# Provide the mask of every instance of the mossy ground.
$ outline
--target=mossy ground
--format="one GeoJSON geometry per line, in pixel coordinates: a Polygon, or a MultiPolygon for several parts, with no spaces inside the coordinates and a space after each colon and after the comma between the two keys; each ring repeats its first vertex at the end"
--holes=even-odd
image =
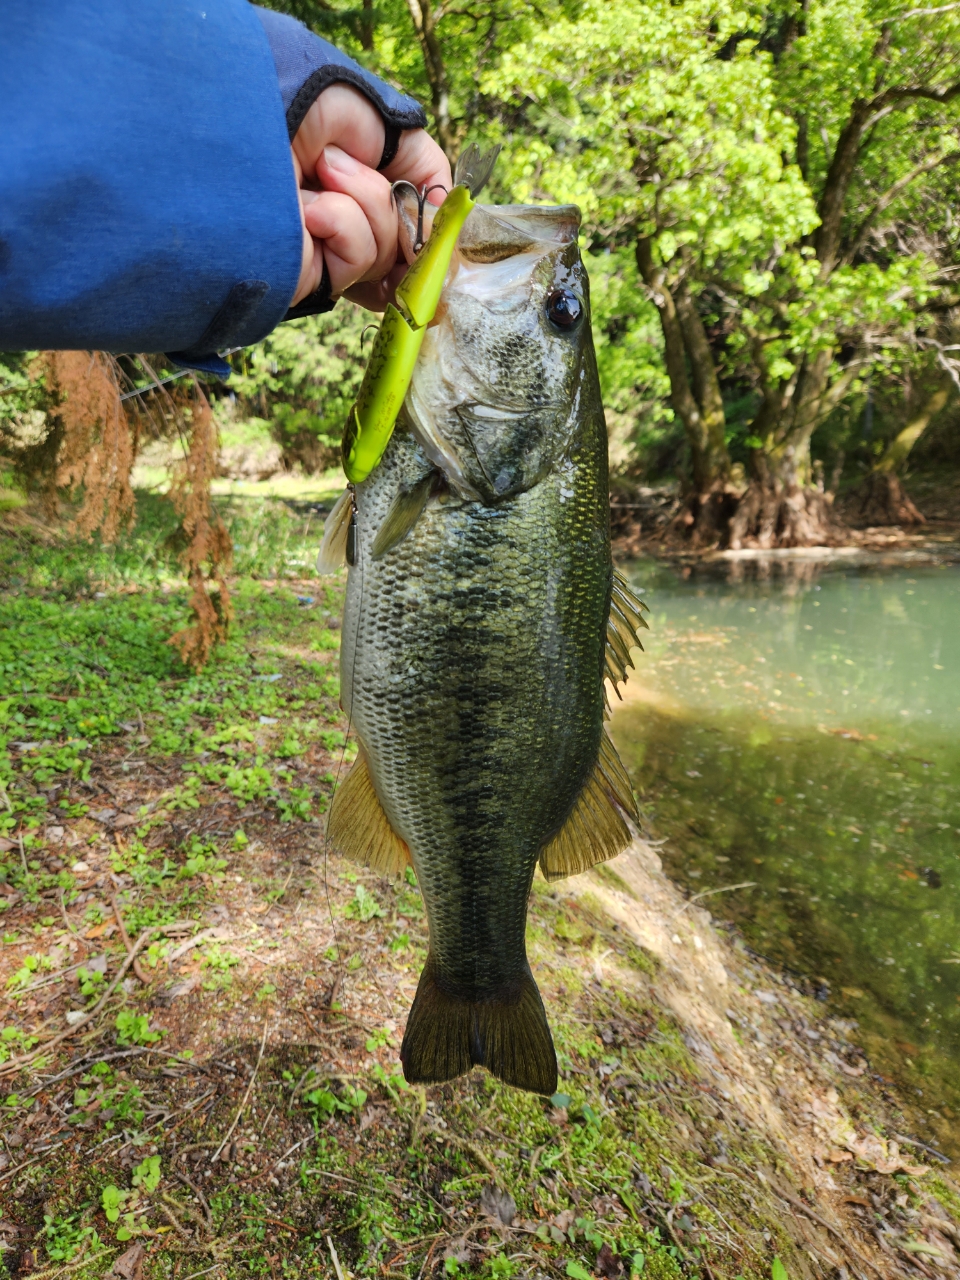
{"type": "MultiPolygon", "coordinates": [[[[185,671],[166,642],[187,608],[169,556],[176,540],[162,504],[146,505],[139,533],[114,551],[68,544],[21,520],[0,541],[2,824],[2,1122],[0,1254],[8,1276],[159,1277],[536,1276],[767,1277],[778,1255],[791,1276],[826,1275],[863,1255],[879,1274],[956,1272],[945,1221],[960,1207],[951,1185],[841,1165],[836,1186],[858,1202],[830,1229],[782,1139],[747,1119],[663,994],[663,962],[603,906],[604,894],[627,896],[628,882],[612,867],[575,895],[537,884],[531,903],[530,953],[555,1032],[563,1083],[552,1101],[507,1090],[482,1073],[445,1086],[409,1089],[399,1074],[396,1051],[427,943],[416,884],[389,884],[325,852],[321,825],[333,785],[352,757],[336,702],[339,586],[303,577],[318,530],[280,507],[232,513],[240,557],[235,630],[202,676],[185,671]],[[143,941],[138,964],[104,1001],[128,956],[124,936],[143,941]],[[907,1253],[873,1244],[878,1224],[896,1227],[907,1253]],[[940,1234],[920,1234],[934,1194],[940,1234]]],[[[752,995],[735,979],[728,998],[737,1008],[752,995]]],[[[761,1024],[739,1021],[747,1040],[761,1024]]]]}

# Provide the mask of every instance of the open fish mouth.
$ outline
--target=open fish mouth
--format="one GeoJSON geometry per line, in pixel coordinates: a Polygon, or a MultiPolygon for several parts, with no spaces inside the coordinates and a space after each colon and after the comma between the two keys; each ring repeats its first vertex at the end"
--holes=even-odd
{"type": "Polygon", "coordinates": [[[559,404],[518,407],[467,401],[456,406],[456,413],[462,424],[489,488],[489,496],[496,500],[505,499],[529,487],[544,475],[551,465],[548,444],[562,408],[559,404]]]}

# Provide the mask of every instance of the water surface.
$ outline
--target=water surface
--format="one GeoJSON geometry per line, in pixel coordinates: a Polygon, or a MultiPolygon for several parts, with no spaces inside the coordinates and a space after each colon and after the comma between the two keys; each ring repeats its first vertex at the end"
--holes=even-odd
{"type": "Polygon", "coordinates": [[[896,1083],[916,1125],[957,1156],[960,1147],[960,566],[876,570],[813,566],[734,566],[685,578],[661,566],[635,561],[626,572],[651,607],[649,642],[613,721],[613,732],[636,785],[650,834],[667,840],[660,850],[667,870],[694,894],[753,880],[756,887],[715,893],[700,900],[718,917],[735,920],[756,951],[806,977],[839,1016],[855,1019],[873,1071],[896,1083]]]}

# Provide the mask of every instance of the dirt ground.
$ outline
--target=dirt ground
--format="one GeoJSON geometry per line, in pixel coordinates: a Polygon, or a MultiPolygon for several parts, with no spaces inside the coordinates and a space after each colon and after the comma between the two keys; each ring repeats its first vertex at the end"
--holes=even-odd
{"type": "Polygon", "coordinates": [[[446,1086],[408,1088],[398,1068],[398,1047],[427,946],[422,901],[412,876],[392,885],[326,851],[323,826],[331,792],[354,756],[337,705],[336,647],[341,585],[300,576],[316,548],[310,520],[241,512],[232,529],[239,563],[232,634],[200,676],[180,669],[167,641],[186,609],[186,590],[156,551],[168,536],[160,505],[142,512],[139,541],[105,556],[11,524],[0,569],[0,746],[0,999],[0,1275],[138,1280],[268,1277],[530,1277],[781,1280],[800,1277],[960,1277],[960,1194],[947,1161],[915,1139],[908,1118],[859,1050],[851,1025],[829,1018],[813,992],[769,968],[664,877],[655,850],[640,839],[619,860],[555,887],[537,879],[530,903],[529,952],[555,1035],[562,1084],[550,1100],[517,1093],[480,1072],[446,1086]]]}
{"type": "Polygon", "coordinates": [[[218,1276],[633,1275],[766,1276],[778,1254],[792,1275],[960,1275],[960,1194],[940,1159],[899,1134],[896,1101],[882,1093],[843,1023],[824,1019],[817,1002],[767,969],[664,878],[655,851],[639,841],[615,862],[554,889],[538,881],[531,910],[531,959],[557,1034],[563,1084],[549,1103],[502,1088],[482,1073],[450,1085],[408,1090],[399,1076],[396,1053],[425,945],[420,896],[409,882],[391,886],[325,853],[319,823],[306,832],[212,795],[194,809],[165,808],[178,783],[169,766],[123,772],[124,753],[99,760],[89,814],[64,824],[61,851],[77,872],[81,896],[72,912],[49,900],[9,902],[6,938],[50,932],[57,966],[17,985],[27,947],[7,945],[2,954],[9,1022],[39,1037],[29,1064],[15,1053],[0,1068],[8,1095],[0,1174],[2,1256],[9,1276],[218,1276]],[[240,820],[247,840],[201,881],[188,917],[124,941],[121,920],[136,891],[131,877],[113,870],[135,827],[148,844],[182,847],[185,835],[232,829],[240,820]],[[98,955],[105,991],[84,1022],[76,966],[95,973],[98,955]],[[94,899],[109,908],[100,924],[83,929],[82,907],[94,899]],[[124,821],[150,805],[151,831],[124,821]],[[126,962],[138,945],[143,982],[126,962]],[[122,1012],[144,1020],[123,1031],[122,1012]]]}

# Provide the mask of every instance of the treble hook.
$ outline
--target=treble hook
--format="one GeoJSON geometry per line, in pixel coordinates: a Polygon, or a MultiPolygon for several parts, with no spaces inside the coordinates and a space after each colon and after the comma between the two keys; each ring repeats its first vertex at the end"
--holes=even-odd
{"type": "Polygon", "coordinates": [[[418,192],[414,184],[407,180],[398,180],[391,185],[391,201],[395,201],[395,193],[397,188],[403,186],[409,187],[413,191],[417,201],[418,210],[416,235],[413,246],[414,254],[418,254],[422,248],[425,241],[423,233],[424,211],[427,198],[433,190],[439,189],[448,194],[448,188],[442,184],[435,184],[429,187],[425,186],[418,192]]]}

